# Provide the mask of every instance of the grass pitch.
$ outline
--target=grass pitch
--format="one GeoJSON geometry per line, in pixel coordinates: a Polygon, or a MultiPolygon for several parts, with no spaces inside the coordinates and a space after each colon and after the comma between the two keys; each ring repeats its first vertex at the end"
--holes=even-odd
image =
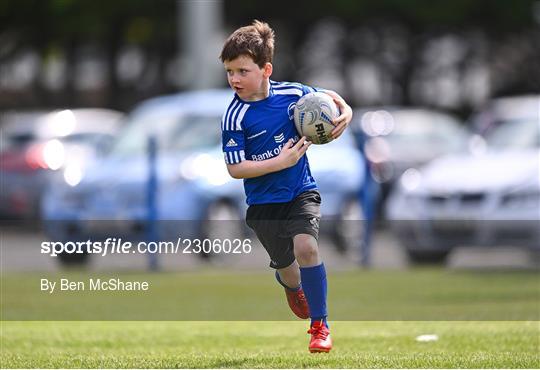
{"type": "MultiPolygon", "coordinates": [[[[13,321],[69,320],[76,321],[92,320],[97,321],[276,321],[295,319],[286,304],[282,288],[277,284],[271,272],[242,272],[205,270],[190,272],[149,273],[139,272],[107,273],[84,271],[67,271],[55,273],[15,273],[3,274],[0,284],[2,295],[0,305],[2,320],[13,321]],[[118,277],[127,280],[147,280],[151,287],[147,292],[57,291],[53,294],[40,291],[40,279],[45,277],[57,281],[61,278],[77,281],[88,281],[89,277],[100,278],[118,277]]],[[[540,321],[540,287],[537,271],[486,271],[482,272],[452,271],[431,268],[402,271],[354,271],[329,273],[328,306],[331,320],[354,321],[485,321],[540,321]]]]}
{"type": "Polygon", "coordinates": [[[151,322],[2,322],[1,367],[6,368],[254,368],[488,368],[539,368],[539,322],[333,322],[331,326],[335,349],[329,354],[310,354],[307,350],[308,338],[305,322],[151,322]],[[415,341],[415,337],[422,334],[438,334],[439,341],[423,343],[415,341]]]}
{"type": "Polygon", "coordinates": [[[0,368],[339,368],[540,368],[540,286],[537,272],[465,272],[436,269],[415,269],[406,271],[362,271],[329,273],[329,306],[334,349],[330,354],[309,354],[308,349],[307,321],[293,320],[282,290],[268,273],[240,273],[212,271],[155,274],[133,273],[115,274],[126,279],[148,279],[153,284],[150,292],[129,294],[86,292],[51,294],[39,292],[39,279],[43,277],[81,279],[103,274],[89,271],[68,271],[54,274],[32,273],[2,274],[1,287],[0,368]],[[421,334],[436,334],[439,339],[433,342],[418,342],[414,339],[421,334]]]}

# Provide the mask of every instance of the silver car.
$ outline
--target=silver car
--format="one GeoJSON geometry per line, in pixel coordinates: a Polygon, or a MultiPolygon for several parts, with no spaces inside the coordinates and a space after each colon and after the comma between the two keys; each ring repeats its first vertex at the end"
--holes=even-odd
{"type": "MultiPolygon", "coordinates": [[[[413,260],[442,260],[456,246],[514,246],[540,250],[540,97],[536,97],[535,104],[520,104],[524,100],[514,99],[514,103],[502,110],[495,109],[498,105],[496,101],[484,112],[476,117],[490,117],[490,123],[474,124],[487,134],[483,137],[474,135],[470,141],[470,150],[466,153],[442,157],[421,168],[411,168],[405,171],[387,204],[387,213],[394,231],[413,260]]],[[[498,102],[506,104],[513,100],[503,99],[498,102]]]]}
{"type": "Polygon", "coordinates": [[[423,108],[407,107],[380,107],[376,108],[367,108],[356,110],[351,127],[370,164],[370,170],[373,177],[381,186],[382,193],[377,207],[384,211],[382,207],[388,195],[403,172],[408,168],[421,166],[437,157],[461,150],[465,144],[468,134],[459,120],[450,114],[423,108]]]}

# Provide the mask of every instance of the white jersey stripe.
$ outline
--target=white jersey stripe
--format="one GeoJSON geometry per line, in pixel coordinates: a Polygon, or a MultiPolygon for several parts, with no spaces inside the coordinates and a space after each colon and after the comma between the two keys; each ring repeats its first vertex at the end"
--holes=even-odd
{"type": "Polygon", "coordinates": [[[290,88],[292,89],[288,89],[278,90],[274,89],[274,94],[277,95],[294,95],[303,96],[303,92],[301,90],[294,88],[290,88]]]}
{"type": "Polygon", "coordinates": [[[246,151],[242,150],[240,151],[236,151],[224,152],[224,156],[226,164],[236,164],[241,162],[245,160],[245,152],[246,151]]]}
{"type": "Polygon", "coordinates": [[[232,107],[228,109],[227,115],[225,121],[225,130],[227,131],[232,129],[231,124],[231,116],[235,113],[233,113],[236,108],[241,104],[238,100],[236,100],[232,107]]]}
{"type": "Polygon", "coordinates": [[[303,88],[301,84],[288,82],[275,82],[272,84],[272,88],[294,88],[302,89],[303,88]]]}
{"type": "Polygon", "coordinates": [[[231,111],[230,110],[229,116],[227,119],[227,129],[231,131],[234,131],[234,117],[237,113],[240,108],[241,108],[243,104],[238,101],[237,102],[237,103],[231,111]]]}
{"type": "Polygon", "coordinates": [[[233,113],[231,114],[230,121],[230,130],[233,131],[238,130],[236,127],[236,120],[240,111],[245,108],[245,104],[241,103],[240,103],[233,113]]]}
{"type": "Polygon", "coordinates": [[[239,113],[237,118],[236,119],[236,125],[235,130],[240,131],[242,130],[241,123],[244,116],[248,109],[249,109],[250,105],[247,105],[247,104],[243,106],[239,113]]]}
{"type": "Polygon", "coordinates": [[[232,131],[236,130],[236,120],[241,109],[243,109],[244,105],[242,102],[234,111],[230,118],[230,128],[228,128],[232,131]]]}
{"type": "Polygon", "coordinates": [[[223,118],[223,131],[227,130],[226,129],[227,122],[227,118],[232,107],[236,104],[236,100],[233,100],[225,112],[223,118]]]}
{"type": "Polygon", "coordinates": [[[237,101],[236,99],[233,99],[229,105],[228,107],[223,114],[222,119],[222,130],[226,130],[225,129],[226,118],[231,108],[237,101]]]}

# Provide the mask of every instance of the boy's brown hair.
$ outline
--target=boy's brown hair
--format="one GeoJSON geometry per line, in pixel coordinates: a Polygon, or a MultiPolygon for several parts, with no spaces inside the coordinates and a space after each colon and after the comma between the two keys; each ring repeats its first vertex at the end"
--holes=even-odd
{"type": "Polygon", "coordinates": [[[220,55],[220,60],[223,62],[233,60],[242,55],[250,56],[253,60],[260,68],[264,67],[265,63],[271,63],[273,59],[274,49],[274,31],[267,23],[256,20],[249,26],[241,27],[232,33],[226,41],[220,55]]]}

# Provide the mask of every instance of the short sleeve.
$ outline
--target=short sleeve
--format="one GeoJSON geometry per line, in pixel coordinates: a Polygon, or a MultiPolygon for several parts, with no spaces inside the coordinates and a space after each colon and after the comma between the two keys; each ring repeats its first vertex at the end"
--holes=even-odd
{"type": "Polygon", "coordinates": [[[242,120],[250,105],[241,102],[235,98],[223,115],[221,124],[222,136],[222,149],[225,161],[228,164],[236,164],[245,160],[245,141],[242,120]]]}
{"type": "Polygon", "coordinates": [[[319,88],[313,87],[296,82],[278,82],[272,81],[271,84],[273,91],[274,95],[295,95],[299,98],[309,93],[319,91],[325,91],[319,88]]]}
{"type": "Polygon", "coordinates": [[[303,95],[305,95],[312,92],[319,91],[319,90],[313,87],[305,85],[302,85],[303,95]]]}
{"type": "Polygon", "coordinates": [[[224,155],[225,162],[228,164],[235,164],[239,163],[245,159],[244,142],[244,136],[242,131],[222,131],[222,147],[224,155]]]}

